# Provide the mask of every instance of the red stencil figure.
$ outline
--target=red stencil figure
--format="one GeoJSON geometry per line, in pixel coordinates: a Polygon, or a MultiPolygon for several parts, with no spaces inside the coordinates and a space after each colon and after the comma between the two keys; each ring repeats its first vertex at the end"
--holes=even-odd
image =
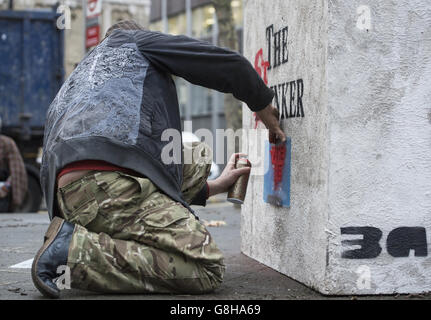
{"type": "Polygon", "coordinates": [[[283,171],[286,155],[286,144],[282,143],[282,144],[275,145],[271,145],[271,151],[270,149],[271,157],[271,162],[274,173],[274,190],[279,190],[280,188],[283,176],[283,171]]]}
{"type": "MultiPolygon", "coordinates": [[[[265,61],[263,54],[263,50],[261,47],[255,56],[254,67],[256,71],[261,77],[266,85],[268,85],[267,70],[270,65],[268,61],[265,61]]],[[[260,120],[256,113],[253,113],[255,119],[254,120],[255,122],[254,129],[257,129],[258,124],[260,120]]]]}

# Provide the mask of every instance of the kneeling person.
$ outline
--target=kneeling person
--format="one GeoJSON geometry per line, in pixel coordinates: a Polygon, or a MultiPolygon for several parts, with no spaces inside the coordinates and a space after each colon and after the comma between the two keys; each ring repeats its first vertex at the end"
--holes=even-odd
{"type": "MultiPolygon", "coordinates": [[[[222,283],[224,269],[223,256],[207,230],[195,216],[189,204],[204,204],[208,196],[225,191],[249,168],[235,169],[229,164],[219,178],[206,183],[212,162],[194,158],[191,164],[185,164],[181,155],[174,163],[162,160],[162,150],[169,142],[161,138],[166,128],[181,131],[178,102],[172,74],[182,77],[193,83],[224,92],[229,92],[249,106],[269,128],[270,134],[285,138],[279,126],[275,108],[270,104],[273,94],[246,59],[235,52],[184,36],[173,36],[145,30],[134,22],[127,21],[112,25],[103,41],[84,58],[61,88],[49,109],[45,129],[44,151],[41,169],[41,180],[49,214],[52,220],[45,237],[45,242],[33,261],[32,274],[35,285],[44,295],[55,298],[59,296],[59,290],[54,282],[59,266],[66,265],[70,268],[72,288],[114,293],[200,293],[212,291],[222,283]]],[[[208,158],[212,151],[201,142],[177,147],[191,149],[202,158],[208,158]]]]}

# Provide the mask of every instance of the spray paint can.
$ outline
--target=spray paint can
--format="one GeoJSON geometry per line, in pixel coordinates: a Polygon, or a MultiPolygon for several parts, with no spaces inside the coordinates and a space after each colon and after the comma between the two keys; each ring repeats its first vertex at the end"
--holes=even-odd
{"type": "MultiPolygon", "coordinates": [[[[227,201],[238,204],[243,204],[245,198],[250,172],[249,173],[241,175],[233,185],[228,190],[227,201]]],[[[251,167],[251,164],[249,160],[245,158],[241,158],[237,157],[235,163],[235,168],[251,167]]]]}

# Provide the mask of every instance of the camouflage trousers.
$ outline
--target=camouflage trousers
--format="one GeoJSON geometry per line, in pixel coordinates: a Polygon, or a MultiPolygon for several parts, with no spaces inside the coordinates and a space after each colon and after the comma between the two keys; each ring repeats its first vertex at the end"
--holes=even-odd
{"type": "MultiPolygon", "coordinates": [[[[57,190],[57,200],[65,220],[76,224],[69,250],[67,265],[71,269],[71,288],[110,293],[202,293],[212,291],[221,284],[225,268],[223,262],[223,257],[205,226],[190,213],[184,206],[165,195],[148,179],[133,176],[119,172],[105,172],[95,171],[57,190]]],[[[195,162],[184,165],[182,190],[185,199],[190,202],[206,183],[211,164],[195,162]]],[[[200,147],[200,153],[205,154],[211,150],[201,142],[186,146],[195,150],[200,147]]]]}

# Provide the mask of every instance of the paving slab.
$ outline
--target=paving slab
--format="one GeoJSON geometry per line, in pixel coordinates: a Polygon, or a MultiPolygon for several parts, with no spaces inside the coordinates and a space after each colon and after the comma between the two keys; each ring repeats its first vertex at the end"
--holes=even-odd
{"type": "MultiPolygon", "coordinates": [[[[355,299],[357,297],[330,297],[324,296],[305,286],[242,254],[240,250],[240,209],[218,197],[218,201],[213,201],[205,207],[194,207],[200,219],[208,221],[214,220],[227,222],[221,227],[208,227],[216,242],[225,255],[226,269],[225,280],[221,287],[213,293],[202,295],[169,295],[163,294],[127,295],[109,295],[76,290],[62,290],[62,299],[120,299],[131,300],[138,299],[179,300],[183,299],[192,300],[209,299],[207,300],[268,299],[355,299]]],[[[0,300],[13,299],[44,299],[34,286],[31,280],[30,268],[24,268],[34,256],[42,243],[44,234],[49,224],[48,215],[44,212],[29,214],[0,214],[0,300]],[[20,268],[15,264],[25,264],[20,268]]],[[[358,297],[362,299],[377,298],[381,299],[430,298],[426,296],[381,296],[379,297],[358,297]]]]}

